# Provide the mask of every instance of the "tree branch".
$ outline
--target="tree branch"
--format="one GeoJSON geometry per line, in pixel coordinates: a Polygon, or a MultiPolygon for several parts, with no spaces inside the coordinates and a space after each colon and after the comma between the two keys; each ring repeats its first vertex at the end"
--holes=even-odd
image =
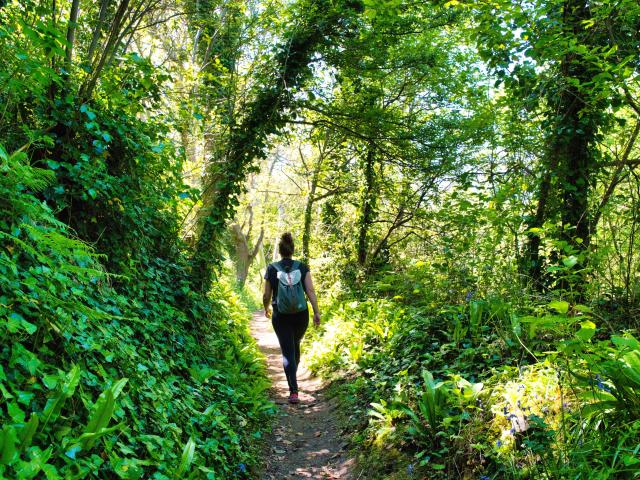
{"type": "Polygon", "coordinates": [[[640,161],[636,160],[636,162],[630,164],[628,158],[633,147],[640,132],[640,118],[636,123],[636,125],[627,144],[620,162],[617,162],[617,167],[609,184],[598,206],[593,218],[592,225],[592,229],[595,230],[605,207],[618,184],[629,174],[622,176],[622,171],[625,166],[633,165],[634,166],[640,164],[640,161]]]}

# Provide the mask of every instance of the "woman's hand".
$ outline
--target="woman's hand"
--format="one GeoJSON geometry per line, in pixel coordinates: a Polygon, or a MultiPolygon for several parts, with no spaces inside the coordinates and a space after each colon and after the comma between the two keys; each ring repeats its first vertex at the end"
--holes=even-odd
{"type": "Polygon", "coordinates": [[[304,281],[306,293],[312,305],[314,311],[313,320],[314,326],[317,327],[320,325],[321,321],[317,299],[313,283],[310,272],[307,272],[304,281]]]}
{"type": "Polygon", "coordinates": [[[270,319],[272,316],[271,299],[272,295],[272,291],[270,282],[267,279],[264,286],[263,299],[264,313],[266,318],[270,319]]]}

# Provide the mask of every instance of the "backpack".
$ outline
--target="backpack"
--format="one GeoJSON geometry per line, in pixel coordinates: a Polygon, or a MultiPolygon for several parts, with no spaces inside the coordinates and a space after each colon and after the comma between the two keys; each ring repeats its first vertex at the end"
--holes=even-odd
{"type": "Polygon", "coordinates": [[[277,272],[278,288],[276,302],[279,313],[289,314],[301,312],[307,309],[307,304],[302,283],[302,276],[300,268],[300,262],[294,261],[290,268],[285,267],[279,262],[274,262],[273,265],[277,272]]]}

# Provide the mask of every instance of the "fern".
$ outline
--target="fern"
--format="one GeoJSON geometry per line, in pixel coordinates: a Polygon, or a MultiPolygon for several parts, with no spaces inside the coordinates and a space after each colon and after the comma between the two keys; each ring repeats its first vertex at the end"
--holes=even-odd
{"type": "Polygon", "coordinates": [[[37,192],[41,192],[55,181],[55,175],[53,171],[45,169],[33,167],[28,164],[28,157],[25,152],[19,150],[9,155],[1,144],[0,146],[0,170],[4,175],[0,177],[5,185],[17,184],[21,184],[27,189],[37,192]]]}

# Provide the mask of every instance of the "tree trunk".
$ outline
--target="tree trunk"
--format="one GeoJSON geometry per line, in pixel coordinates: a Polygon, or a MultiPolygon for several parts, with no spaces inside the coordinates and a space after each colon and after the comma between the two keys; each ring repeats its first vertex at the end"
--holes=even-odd
{"type": "Polygon", "coordinates": [[[93,58],[98,45],[99,40],[106,21],[107,11],[109,0],[101,0],[99,13],[97,23],[92,34],[92,39],[86,58],[86,62],[89,66],[93,64],[93,58]]]}
{"type": "Polygon", "coordinates": [[[107,59],[113,49],[117,48],[117,40],[121,32],[121,28],[128,11],[130,0],[122,0],[117,10],[112,23],[111,28],[107,42],[94,67],[92,67],[92,71],[86,83],[82,85],[78,95],[82,101],[89,100],[105,65],[107,59]]]}
{"type": "MultiPolygon", "coordinates": [[[[539,253],[541,241],[539,232],[527,232],[527,236],[528,240],[524,257],[523,273],[528,276],[531,281],[533,288],[539,291],[543,290],[542,273],[542,261],[539,253]]],[[[535,215],[528,224],[528,230],[542,228],[547,216],[547,206],[550,195],[553,172],[555,168],[555,162],[552,163],[544,174],[540,187],[538,195],[538,202],[535,215]]]]}
{"type": "Polygon", "coordinates": [[[310,242],[311,236],[312,214],[314,204],[316,200],[316,193],[321,166],[323,159],[321,155],[314,170],[311,182],[310,189],[305,207],[303,237],[302,241],[303,261],[308,264],[310,256],[310,242]]]}
{"type": "MultiPolygon", "coordinates": [[[[558,135],[554,147],[560,160],[560,169],[562,193],[562,210],[561,215],[564,239],[581,252],[588,246],[590,238],[590,216],[588,206],[588,197],[593,156],[591,149],[595,133],[594,123],[589,113],[585,111],[588,107],[584,93],[570,81],[577,79],[582,83],[589,83],[588,72],[582,59],[576,55],[572,58],[564,58],[561,68],[563,77],[567,80],[567,85],[560,95],[559,104],[560,115],[558,128],[567,133],[558,135]]],[[[583,35],[583,22],[589,19],[588,7],[584,0],[565,0],[564,13],[567,29],[572,31],[575,36],[579,38],[583,35]]]]}
{"type": "Polygon", "coordinates": [[[67,76],[70,72],[73,56],[73,51],[75,39],[75,35],[79,13],[79,6],[80,0],[73,0],[70,13],[69,22],[67,28],[67,32],[66,36],[67,44],[65,54],[65,66],[66,74],[67,76]]]}
{"type": "MultiPolygon", "coordinates": [[[[590,242],[591,230],[591,217],[588,203],[594,155],[592,151],[596,130],[596,115],[588,110],[594,108],[581,86],[588,83],[593,72],[589,72],[582,56],[573,52],[564,57],[561,64],[561,73],[565,86],[559,94],[557,106],[558,110],[555,127],[556,136],[553,141],[551,151],[558,159],[558,177],[560,190],[561,210],[560,215],[562,227],[561,239],[566,242],[578,259],[573,272],[582,272],[586,262],[586,253],[590,242]]],[[[566,30],[579,39],[585,39],[584,23],[589,17],[588,6],[584,0],[566,0],[564,4],[564,20],[566,30]]],[[[582,273],[570,280],[565,276],[558,285],[565,290],[570,289],[575,292],[577,302],[582,299],[585,280],[582,273]]]]}
{"type": "Polygon", "coordinates": [[[239,286],[243,286],[247,279],[249,270],[261,247],[264,236],[264,230],[261,230],[260,234],[253,249],[250,249],[249,243],[249,239],[246,234],[242,231],[242,227],[238,223],[230,225],[230,230],[235,250],[236,270],[236,281],[239,286]]]}
{"type": "Polygon", "coordinates": [[[362,267],[366,265],[367,260],[369,231],[375,212],[375,187],[374,154],[373,145],[369,145],[367,151],[367,155],[365,163],[365,186],[362,199],[361,216],[360,216],[357,252],[358,264],[362,267]]]}

